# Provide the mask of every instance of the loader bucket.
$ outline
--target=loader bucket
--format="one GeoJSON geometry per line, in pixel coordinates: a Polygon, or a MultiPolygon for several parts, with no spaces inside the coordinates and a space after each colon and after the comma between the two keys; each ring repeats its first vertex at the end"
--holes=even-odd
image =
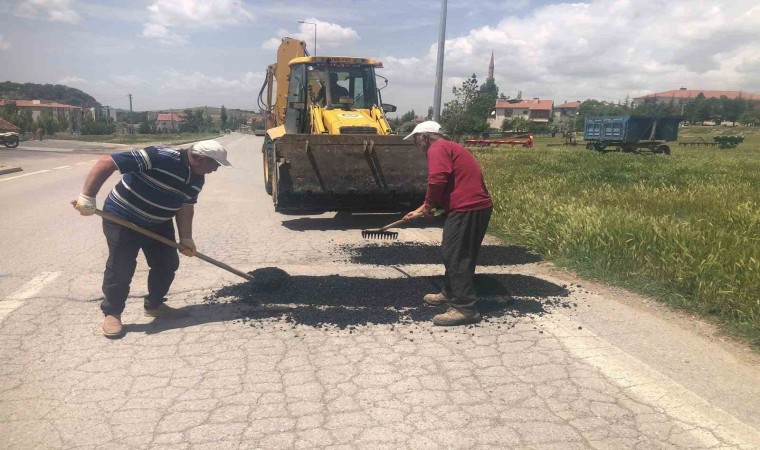
{"type": "Polygon", "coordinates": [[[276,210],[281,212],[316,211],[408,211],[417,207],[422,203],[426,189],[427,164],[425,155],[410,142],[394,135],[324,135],[286,134],[274,142],[277,157],[276,188],[273,193],[276,210]]]}

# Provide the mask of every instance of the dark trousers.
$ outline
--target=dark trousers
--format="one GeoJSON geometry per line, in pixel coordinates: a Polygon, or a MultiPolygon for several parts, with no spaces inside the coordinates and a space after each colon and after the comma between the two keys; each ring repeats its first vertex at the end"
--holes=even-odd
{"type": "Polygon", "coordinates": [[[478,254],[490,220],[492,207],[482,210],[463,212],[454,212],[449,214],[446,219],[443,230],[442,246],[445,269],[445,283],[443,294],[451,300],[451,306],[464,311],[477,311],[477,300],[474,287],[474,276],[478,254]]]}
{"type": "MultiPolygon", "coordinates": [[[[148,279],[148,295],[144,301],[144,307],[149,308],[157,308],[165,301],[164,297],[169,290],[179,265],[179,257],[176,249],[154,240],[127,228],[103,219],[103,228],[109,250],[109,255],[106,265],[102,287],[105,298],[101,304],[101,309],[105,315],[120,315],[125,307],[125,303],[129,293],[132,279],[136,267],[138,251],[142,250],[150,269],[148,279]]],[[[161,224],[146,229],[175,241],[174,223],[170,220],[161,224]]]]}

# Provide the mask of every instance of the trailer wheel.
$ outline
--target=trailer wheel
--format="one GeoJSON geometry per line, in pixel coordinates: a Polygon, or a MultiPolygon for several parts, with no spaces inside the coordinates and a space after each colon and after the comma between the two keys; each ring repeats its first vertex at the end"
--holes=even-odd
{"type": "Polygon", "coordinates": [[[663,155],[670,155],[670,153],[671,151],[669,146],[667,145],[660,145],[655,149],[656,153],[663,155]]]}
{"type": "Polygon", "coordinates": [[[586,144],[585,148],[588,150],[594,150],[594,144],[589,142],[589,143],[586,144]]]}
{"type": "Polygon", "coordinates": [[[636,149],[635,145],[631,144],[623,144],[621,147],[622,152],[627,153],[632,153],[636,151],[636,149]]]}

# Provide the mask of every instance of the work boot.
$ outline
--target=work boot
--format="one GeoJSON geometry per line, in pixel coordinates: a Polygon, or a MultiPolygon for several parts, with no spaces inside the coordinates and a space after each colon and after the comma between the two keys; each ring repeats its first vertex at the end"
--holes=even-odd
{"type": "Polygon", "coordinates": [[[168,306],[164,303],[155,308],[144,308],[145,314],[147,316],[157,318],[180,318],[189,316],[189,313],[182,309],[173,308],[168,306]]]}
{"type": "Polygon", "coordinates": [[[430,294],[426,294],[423,298],[424,303],[430,306],[441,306],[447,304],[451,300],[442,293],[432,293],[430,294]]]}
{"type": "Polygon", "coordinates": [[[102,327],[102,331],[104,335],[109,338],[115,338],[121,336],[123,333],[123,326],[121,320],[120,315],[106,315],[103,322],[102,327]]]}
{"type": "Polygon", "coordinates": [[[458,309],[453,307],[450,307],[445,313],[439,314],[433,317],[433,324],[437,326],[452,326],[468,324],[479,322],[481,318],[480,314],[476,311],[467,311],[458,309]]]}

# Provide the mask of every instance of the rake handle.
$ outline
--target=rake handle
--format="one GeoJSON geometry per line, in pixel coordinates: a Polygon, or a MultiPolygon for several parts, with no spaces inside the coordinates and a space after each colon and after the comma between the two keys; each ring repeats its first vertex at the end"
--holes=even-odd
{"type": "MultiPolygon", "coordinates": [[[[176,242],[148,230],[111,214],[95,208],[94,214],[146,236],[178,250],[182,250],[182,246],[176,242]]],[[[226,264],[197,251],[194,256],[229,272],[239,276],[247,280],[252,281],[253,277],[226,264]]],[[[72,201],[72,205],[76,205],[76,201],[72,201]]]]}
{"type": "Polygon", "coordinates": [[[386,231],[387,229],[395,227],[409,221],[414,220],[422,216],[424,214],[420,213],[416,215],[407,220],[403,219],[401,219],[390,224],[386,225],[379,229],[379,231],[386,231]]]}

